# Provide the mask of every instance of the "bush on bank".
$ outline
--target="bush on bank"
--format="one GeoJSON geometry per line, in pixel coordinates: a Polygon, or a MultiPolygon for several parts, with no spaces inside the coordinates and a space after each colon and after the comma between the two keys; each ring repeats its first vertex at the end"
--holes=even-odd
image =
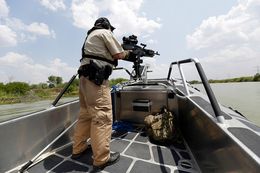
{"type": "MultiPolygon", "coordinates": [[[[16,103],[32,101],[35,101],[47,99],[55,99],[57,96],[65,86],[68,83],[62,83],[62,80],[63,81],[61,77],[54,76],[50,76],[47,82],[45,83],[33,84],[29,85],[28,83],[22,82],[10,82],[6,84],[2,83],[0,83],[0,104],[16,103]]],[[[79,83],[79,79],[75,79],[70,85],[64,95],[66,97],[77,96],[78,94],[79,83]]],[[[110,82],[110,86],[116,85],[116,84],[127,80],[128,79],[119,78],[115,79],[111,79],[110,82]]]]}

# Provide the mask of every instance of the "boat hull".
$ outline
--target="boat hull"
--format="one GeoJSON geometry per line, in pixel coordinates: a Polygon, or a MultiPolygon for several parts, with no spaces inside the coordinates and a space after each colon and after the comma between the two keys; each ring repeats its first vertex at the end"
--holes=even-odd
{"type": "MultiPolygon", "coordinates": [[[[16,119],[7,121],[0,124],[0,137],[1,141],[0,146],[1,150],[0,159],[0,172],[4,172],[24,163],[31,159],[50,143],[53,140],[70,124],[75,121],[79,111],[79,105],[77,100],[73,102],[56,107],[51,108],[38,112],[33,113],[16,119]]],[[[70,141],[70,132],[62,137],[63,142],[64,144],[64,140],[70,141]]],[[[52,149],[50,148],[46,152],[52,149]]]]}

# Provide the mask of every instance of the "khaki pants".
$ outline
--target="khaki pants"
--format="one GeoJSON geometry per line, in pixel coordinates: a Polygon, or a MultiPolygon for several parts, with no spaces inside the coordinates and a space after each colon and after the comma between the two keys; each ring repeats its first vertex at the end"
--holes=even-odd
{"type": "Polygon", "coordinates": [[[91,143],[93,154],[93,158],[94,160],[93,165],[98,166],[106,163],[110,156],[110,144],[112,128],[112,108],[110,91],[109,84],[108,80],[104,81],[102,85],[98,86],[86,78],[82,76],[80,79],[79,95],[80,103],[80,111],[77,124],[75,128],[73,150],[73,154],[78,154],[86,149],[86,140],[90,138],[91,139],[91,143]]]}

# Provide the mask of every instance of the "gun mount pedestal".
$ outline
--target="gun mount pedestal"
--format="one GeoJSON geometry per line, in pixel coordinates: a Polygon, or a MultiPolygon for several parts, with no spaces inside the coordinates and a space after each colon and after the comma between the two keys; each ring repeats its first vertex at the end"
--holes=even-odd
{"type": "Polygon", "coordinates": [[[142,74],[141,70],[142,72],[141,66],[142,68],[141,63],[143,63],[143,60],[139,58],[141,57],[137,57],[137,60],[132,63],[134,63],[133,67],[135,75],[133,76],[134,80],[136,80],[140,78],[141,78],[141,72],[142,74]]]}

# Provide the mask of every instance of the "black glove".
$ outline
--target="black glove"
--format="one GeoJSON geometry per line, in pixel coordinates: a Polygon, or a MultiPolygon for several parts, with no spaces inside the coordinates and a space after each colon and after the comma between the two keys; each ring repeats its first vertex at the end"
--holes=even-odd
{"type": "Polygon", "coordinates": [[[130,61],[131,62],[135,62],[137,58],[136,59],[136,54],[132,51],[126,50],[127,52],[125,58],[122,60],[130,61]]]}

